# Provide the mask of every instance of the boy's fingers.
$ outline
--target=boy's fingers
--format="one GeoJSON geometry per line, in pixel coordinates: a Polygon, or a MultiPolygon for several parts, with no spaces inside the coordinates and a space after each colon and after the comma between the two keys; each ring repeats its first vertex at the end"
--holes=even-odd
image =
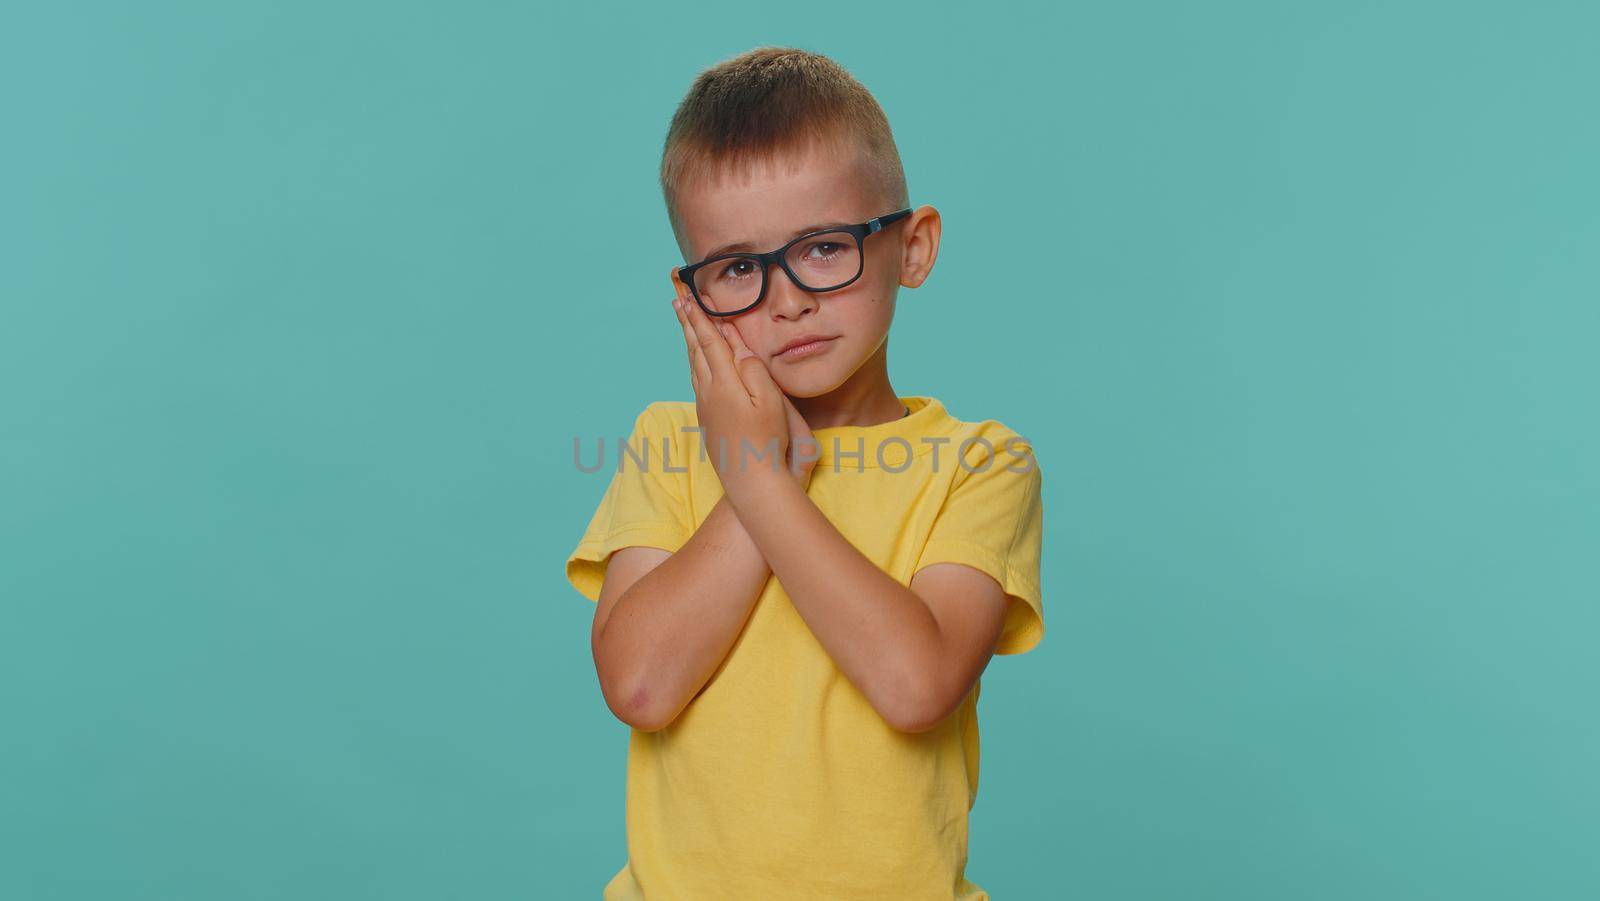
{"type": "MultiPolygon", "coordinates": [[[[671,302],[671,306],[675,317],[679,324],[681,333],[683,326],[682,320],[678,313],[678,299],[675,295],[671,302]]],[[[688,365],[692,384],[693,378],[693,370],[692,357],[686,356],[686,362],[688,365]]]]}
{"type": "Polygon", "coordinates": [[[736,327],[730,324],[724,324],[721,329],[730,347],[735,364],[747,389],[753,394],[767,391],[773,384],[768,370],[761,360],[744,342],[736,327]]]}
{"type": "Polygon", "coordinates": [[[728,323],[719,323],[719,329],[729,344],[733,359],[737,360],[753,354],[744,342],[736,326],[728,323]]]}
{"type": "Polygon", "coordinates": [[[675,313],[683,330],[686,347],[692,387],[698,396],[703,384],[709,379],[710,373],[694,332],[682,307],[695,303],[692,298],[679,297],[675,306],[675,313]]]}
{"type": "Polygon", "coordinates": [[[675,297],[672,302],[674,315],[679,324],[686,346],[686,362],[692,387],[696,382],[696,378],[693,343],[690,339],[688,326],[679,308],[680,298],[675,297]]]}
{"type": "Polygon", "coordinates": [[[713,381],[724,379],[739,380],[729,345],[706,315],[691,298],[684,305],[689,322],[695,333],[702,357],[713,381]]]}

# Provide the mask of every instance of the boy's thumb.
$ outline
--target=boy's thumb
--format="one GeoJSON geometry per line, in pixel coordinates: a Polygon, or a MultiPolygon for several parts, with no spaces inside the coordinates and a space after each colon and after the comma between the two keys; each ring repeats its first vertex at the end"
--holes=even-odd
{"type": "Polygon", "coordinates": [[[773,385],[770,374],[765,365],[755,353],[747,348],[741,347],[735,351],[735,364],[744,383],[750,390],[764,389],[773,385]]]}
{"type": "Polygon", "coordinates": [[[775,387],[765,366],[760,359],[745,343],[734,327],[719,323],[719,328],[731,347],[736,368],[746,388],[751,390],[775,387]]]}
{"type": "Polygon", "coordinates": [[[734,361],[742,373],[747,373],[759,369],[762,373],[766,373],[766,368],[757,355],[746,347],[741,347],[734,350],[734,361]]]}

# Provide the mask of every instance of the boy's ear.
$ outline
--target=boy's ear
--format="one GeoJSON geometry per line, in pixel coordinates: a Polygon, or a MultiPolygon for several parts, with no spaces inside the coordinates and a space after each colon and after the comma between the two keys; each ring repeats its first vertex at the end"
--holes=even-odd
{"type": "Polygon", "coordinates": [[[942,222],[939,212],[930,205],[924,204],[916,209],[903,225],[905,248],[902,265],[900,284],[904,287],[917,288],[926,280],[937,258],[942,222]]]}

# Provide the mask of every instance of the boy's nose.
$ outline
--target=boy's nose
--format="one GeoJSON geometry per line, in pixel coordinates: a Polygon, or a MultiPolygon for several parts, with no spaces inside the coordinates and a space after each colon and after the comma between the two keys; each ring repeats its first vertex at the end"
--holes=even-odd
{"type": "Polygon", "coordinates": [[[764,302],[770,316],[791,319],[797,318],[816,307],[820,302],[819,296],[800,288],[789,276],[781,265],[773,264],[768,273],[767,296],[764,302]]]}

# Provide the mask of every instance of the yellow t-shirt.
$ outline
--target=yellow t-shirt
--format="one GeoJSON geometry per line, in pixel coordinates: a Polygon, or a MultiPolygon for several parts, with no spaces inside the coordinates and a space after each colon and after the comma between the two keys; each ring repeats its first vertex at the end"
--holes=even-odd
{"type": "MultiPolygon", "coordinates": [[[[769,579],[741,633],[701,693],[667,726],[655,732],[631,730],[625,803],[628,861],[603,890],[606,901],[781,901],[785,899],[986,901],[988,894],[965,878],[969,814],[980,774],[977,705],[981,681],[946,719],[925,733],[903,733],[889,726],[828,656],[774,577],[769,579]]],[[[905,585],[923,565],[960,562],[990,574],[1011,597],[997,654],[1025,653],[1043,638],[1039,564],[1042,536],[1041,473],[1029,443],[997,421],[959,421],[931,396],[903,396],[910,414],[882,424],[814,429],[821,451],[807,494],[854,547],[905,585]]],[[[696,407],[690,401],[656,401],[639,413],[624,456],[612,437],[604,459],[614,474],[583,536],[565,564],[568,579],[587,599],[597,600],[609,554],[635,544],[675,551],[686,542],[722,495],[721,484],[698,432],[696,407]]]]}

